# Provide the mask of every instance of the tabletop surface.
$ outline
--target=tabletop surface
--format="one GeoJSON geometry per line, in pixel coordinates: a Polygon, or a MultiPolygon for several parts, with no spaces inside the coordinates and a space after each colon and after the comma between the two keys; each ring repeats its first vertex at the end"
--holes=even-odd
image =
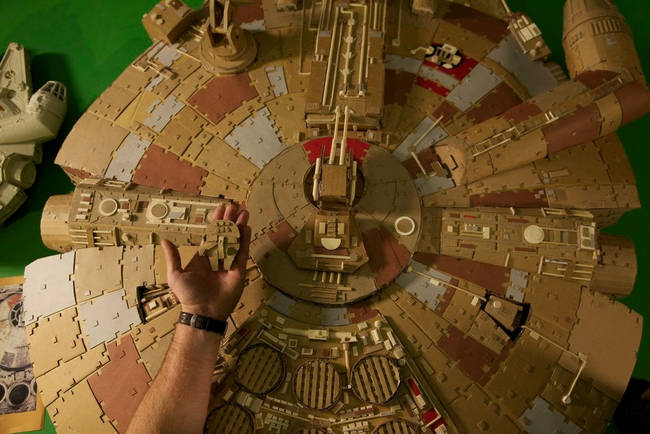
{"type": "MultiPolygon", "coordinates": [[[[68,87],[68,113],[58,138],[44,145],[44,163],[38,167],[37,181],[27,192],[30,199],[0,230],[0,277],[22,275],[25,266],[36,259],[53,253],[42,244],[39,225],[42,207],[49,196],[71,192],[73,185],[62,170],[52,162],[62,142],[76,121],[92,102],[119,74],[136,57],[151,43],[141,24],[141,16],[155,4],[155,0],[134,0],[119,3],[96,0],[31,0],[27,2],[0,2],[0,47],[6,47],[9,42],[18,42],[24,45],[31,55],[33,87],[37,89],[48,80],[59,80],[68,87]]],[[[650,173],[646,166],[650,158],[650,147],[645,143],[650,126],[650,116],[645,117],[631,124],[623,127],[618,131],[636,176],[640,200],[644,208],[626,213],[615,226],[605,229],[611,233],[630,238],[635,242],[638,264],[638,273],[634,292],[620,301],[650,319],[650,292],[646,289],[650,283],[650,232],[648,208],[650,201],[650,173]]],[[[561,44],[563,1],[543,2],[532,0],[510,0],[511,10],[523,10],[536,21],[553,53],[550,59],[565,65],[561,44]]],[[[632,29],[646,77],[650,77],[650,29],[646,22],[650,5],[646,0],[627,0],[616,3],[632,29]]],[[[646,320],[634,376],[650,380],[650,322],[646,320]]],[[[53,433],[54,429],[48,417],[45,428],[42,432],[53,433]]],[[[199,7],[201,0],[185,0],[191,7],[199,7]]]]}

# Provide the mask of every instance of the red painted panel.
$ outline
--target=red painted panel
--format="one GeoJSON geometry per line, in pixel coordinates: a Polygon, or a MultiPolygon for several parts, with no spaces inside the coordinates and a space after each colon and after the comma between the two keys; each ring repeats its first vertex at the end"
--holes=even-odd
{"type": "Polygon", "coordinates": [[[535,115],[542,113],[542,110],[536,105],[532,103],[527,101],[513,107],[503,113],[503,118],[507,119],[514,123],[518,123],[526,120],[535,115]]]}
{"type": "Polygon", "coordinates": [[[501,114],[522,102],[522,101],[512,88],[505,83],[501,83],[494,89],[481,99],[481,101],[470,109],[467,114],[468,118],[472,119],[475,125],[484,121],[501,114]]]}
{"type": "Polygon", "coordinates": [[[168,189],[191,194],[198,195],[203,182],[203,178],[209,173],[207,171],[186,161],[178,159],[180,158],[172,153],[164,151],[161,147],[154,145],[150,145],[144,155],[134,173],[133,178],[133,182],[143,185],[155,187],[161,189],[168,189]]]}
{"type": "Polygon", "coordinates": [[[615,91],[615,94],[621,106],[622,112],[622,124],[624,125],[641,117],[648,113],[650,110],[650,94],[644,85],[636,81],[624,85],[615,91]]]}
{"type": "Polygon", "coordinates": [[[505,295],[507,279],[507,268],[499,266],[477,262],[472,260],[443,255],[438,255],[420,252],[416,252],[413,256],[414,260],[443,272],[479,285],[493,293],[500,295],[505,295]]]}
{"type": "Polygon", "coordinates": [[[457,3],[450,2],[448,11],[444,18],[447,21],[474,33],[482,36],[495,43],[499,43],[508,32],[507,25],[505,22],[493,17],[487,15],[473,8],[467,7],[457,3]]]}
{"type": "Polygon", "coordinates": [[[371,302],[367,301],[363,301],[347,308],[348,312],[348,318],[351,322],[356,323],[367,321],[371,319],[376,317],[380,312],[375,309],[370,308],[371,302]]]}
{"type": "Polygon", "coordinates": [[[470,207],[477,207],[486,206],[489,207],[509,207],[532,208],[547,207],[549,204],[544,190],[512,190],[510,191],[495,192],[478,194],[470,196],[470,207]]]}
{"type": "Polygon", "coordinates": [[[585,71],[576,77],[576,80],[582,83],[589,88],[592,89],[596,88],[602,84],[616,77],[619,73],[613,71],[601,70],[595,70],[593,71],[585,71]]]}
{"type": "Polygon", "coordinates": [[[236,24],[240,24],[249,23],[254,21],[261,20],[264,18],[261,2],[261,0],[256,0],[250,3],[240,3],[235,5],[235,9],[233,15],[233,22],[236,24]]]}
{"type": "Polygon", "coordinates": [[[443,97],[447,97],[450,92],[450,90],[434,81],[418,76],[416,79],[416,83],[417,85],[432,91],[437,94],[443,97]]]}
{"type": "Polygon", "coordinates": [[[246,73],[221,77],[216,77],[207,82],[205,86],[193,94],[188,101],[193,106],[201,113],[207,117],[212,123],[216,124],[225,118],[226,114],[231,112],[237,108],[245,101],[250,100],[258,96],[257,92],[250,82],[250,76],[246,73]]]}
{"type": "Polygon", "coordinates": [[[409,261],[411,254],[390,232],[383,227],[368,230],[362,234],[366,250],[369,257],[369,264],[372,271],[376,273],[375,280],[377,287],[381,287],[394,279],[399,274],[409,261]]]}
{"type": "Polygon", "coordinates": [[[284,251],[288,250],[289,247],[295,238],[295,233],[293,229],[286,221],[282,221],[272,230],[266,231],[267,235],[276,246],[279,249],[284,251]]]}
{"type": "MultiPolygon", "coordinates": [[[[309,141],[303,144],[304,147],[308,155],[309,160],[312,164],[315,163],[317,158],[321,156],[321,152],[324,148],[324,156],[328,157],[330,153],[333,137],[321,137],[309,141]]],[[[347,151],[353,150],[355,159],[360,166],[370,145],[360,140],[348,138],[347,141],[347,151]]]]}
{"type": "Polygon", "coordinates": [[[547,142],[548,153],[554,153],[570,147],[575,146],[597,139],[600,135],[602,121],[599,109],[597,105],[594,103],[588,106],[579,108],[572,114],[564,117],[541,129],[547,142]]]}
{"type": "Polygon", "coordinates": [[[500,361],[500,355],[494,352],[471,337],[463,335],[461,331],[455,327],[450,325],[447,330],[447,334],[438,340],[437,346],[451,358],[459,362],[459,367],[474,381],[482,385],[486,384],[495,371],[495,365],[497,368],[500,361]]]}
{"type": "Polygon", "coordinates": [[[71,176],[79,179],[83,179],[88,178],[93,176],[94,175],[89,172],[87,172],[80,169],[70,168],[72,167],[61,166],[64,171],[69,175],[71,176]]]}
{"type": "Polygon", "coordinates": [[[121,433],[125,433],[135,411],[148,388],[151,378],[143,364],[138,362],[140,356],[130,335],[122,336],[120,343],[112,342],[106,346],[109,354],[110,362],[101,368],[101,370],[88,378],[88,383],[95,397],[108,417],[117,422],[116,429],[121,433]]]}

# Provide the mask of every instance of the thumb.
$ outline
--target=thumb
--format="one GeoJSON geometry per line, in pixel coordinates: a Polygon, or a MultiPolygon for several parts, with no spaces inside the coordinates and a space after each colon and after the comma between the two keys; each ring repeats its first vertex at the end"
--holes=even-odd
{"type": "Polygon", "coordinates": [[[168,284],[171,284],[172,276],[174,276],[182,271],[181,258],[179,252],[177,248],[174,244],[167,240],[162,240],[161,244],[163,249],[165,258],[168,284]]]}

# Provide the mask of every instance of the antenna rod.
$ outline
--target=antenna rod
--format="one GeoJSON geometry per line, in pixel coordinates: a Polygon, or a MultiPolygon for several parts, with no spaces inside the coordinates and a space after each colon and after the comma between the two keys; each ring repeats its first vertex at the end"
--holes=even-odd
{"type": "Polygon", "coordinates": [[[345,105],[345,115],[344,120],[343,135],[341,143],[341,149],[339,159],[339,165],[344,165],[345,163],[346,152],[347,144],[347,140],[348,128],[350,112],[349,106],[345,105]]]}
{"type": "Polygon", "coordinates": [[[335,115],[334,134],[332,142],[331,147],[329,158],[329,164],[334,164],[337,145],[338,135],[338,128],[340,120],[340,108],[338,105],[335,110],[335,115]]]}

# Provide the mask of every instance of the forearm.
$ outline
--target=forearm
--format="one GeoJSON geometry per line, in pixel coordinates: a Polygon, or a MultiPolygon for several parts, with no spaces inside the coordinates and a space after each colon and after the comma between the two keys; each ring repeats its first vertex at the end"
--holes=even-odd
{"type": "Polygon", "coordinates": [[[171,345],[161,369],[138,408],[129,427],[128,433],[173,433],[177,432],[198,433],[202,432],[208,408],[212,375],[218,356],[220,336],[214,333],[196,329],[179,324],[171,345]]]}

